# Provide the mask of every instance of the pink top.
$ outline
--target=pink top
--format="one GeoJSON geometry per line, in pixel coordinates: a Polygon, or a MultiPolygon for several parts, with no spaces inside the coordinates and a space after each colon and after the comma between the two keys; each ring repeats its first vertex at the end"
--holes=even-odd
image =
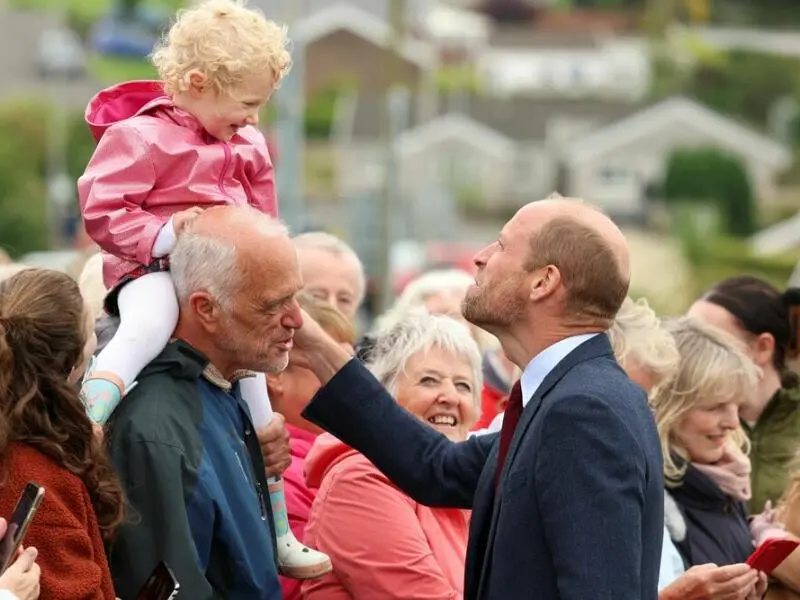
{"type": "Polygon", "coordinates": [[[158,81],[132,81],[101,91],[89,102],[85,117],[98,145],[78,184],[79,201],[87,234],[103,249],[103,272],[105,285],[109,290],[125,275],[140,266],[151,262],[153,245],[162,227],[174,213],[195,206],[205,207],[225,204],[244,205],[249,204],[270,215],[277,216],[277,202],[273,168],[264,136],[254,127],[244,127],[228,142],[219,141],[208,135],[195,117],[175,107],[158,81]]]}
{"type": "MultiPolygon", "coordinates": [[[[315,440],[317,435],[286,423],[286,427],[290,434],[290,451],[292,459],[291,465],[283,474],[288,517],[291,529],[297,539],[302,541],[313,502],[317,492],[317,488],[311,489],[307,486],[304,473],[306,458],[315,440]]],[[[301,600],[301,580],[280,577],[284,600],[301,600]]]]}
{"type": "Polygon", "coordinates": [[[306,458],[306,479],[309,486],[320,486],[306,529],[304,543],[329,554],[335,570],[324,578],[302,583],[305,600],[459,600],[463,598],[464,569],[470,512],[456,509],[429,508],[418,504],[390,483],[369,460],[329,434],[321,434],[306,458]]]}

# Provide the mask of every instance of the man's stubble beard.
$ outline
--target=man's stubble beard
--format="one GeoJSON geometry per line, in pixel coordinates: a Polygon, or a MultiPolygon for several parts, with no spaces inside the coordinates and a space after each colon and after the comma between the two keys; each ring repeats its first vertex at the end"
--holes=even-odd
{"type": "Polygon", "coordinates": [[[289,359],[288,352],[284,355],[279,364],[263,363],[257,359],[261,356],[261,352],[256,353],[256,358],[257,364],[250,364],[245,355],[244,357],[242,338],[231,333],[232,327],[224,327],[225,335],[218,338],[216,342],[218,349],[231,359],[240,368],[252,371],[270,374],[278,374],[284,371],[288,367],[289,359]]]}
{"type": "Polygon", "coordinates": [[[524,311],[524,302],[518,298],[515,286],[506,284],[494,287],[490,293],[479,287],[478,293],[468,294],[462,302],[462,313],[465,319],[474,325],[491,333],[498,327],[508,327],[520,321],[524,311]]]}

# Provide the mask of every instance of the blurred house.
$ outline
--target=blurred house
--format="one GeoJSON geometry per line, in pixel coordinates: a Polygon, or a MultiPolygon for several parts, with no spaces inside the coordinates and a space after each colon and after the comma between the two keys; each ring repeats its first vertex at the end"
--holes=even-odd
{"type": "MultiPolygon", "coordinates": [[[[753,249],[757,254],[772,255],[797,250],[800,246],[800,211],[797,214],[787,219],[781,221],[756,233],[750,240],[753,249]]],[[[800,276],[800,270],[795,271],[795,278],[800,276]]]]}
{"type": "Polygon", "coordinates": [[[395,46],[398,60],[390,61],[393,52],[391,27],[388,21],[373,12],[355,4],[342,3],[323,7],[296,21],[291,33],[294,43],[305,45],[305,88],[307,95],[344,84],[366,92],[375,92],[385,89],[389,80],[412,89],[420,89],[426,77],[432,74],[435,64],[435,55],[431,46],[409,35],[404,35],[395,46]]]}
{"type": "MultiPolygon", "coordinates": [[[[685,98],[674,98],[649,106],[639,103],[593,99],[546,100],[529,97],[506,99],[483,97],[464,97],[442,103],[430,114],[419,109],[419,104],[409,99],[402,133],[396,138],[397,182],[406,198],[432,198],[432,190],[447,188],[458,197],[460,203],[480,210],[507,211],[554,191],[590,198],[617,219],[638,221],[644,219],[649,208],[648,191],[662,180],[667,159],[673,150],[684,147],[716,145],[742,158],[760,198],[774,194],[776,176],[791,163],[790,151],[774,141],[685,98]]],[[[349,196],[379,191],[385,171],[384,143],[380,135],[385,110],[378,96],[351,96],[341,102],[338,118],[337,175],[340,195],[349,196]]]]}
{"type": "Polygon", "coordinates": [[[641,99],[650,88],[651,74],[650,59],[646,42],[639,37],[622,37],[607,33],[585,32],[543,32],[530,27],[508,28],[496,28],[490,36],[486,47],[477,60],[476,66],[486,91],[493,94],[529,94],[574,97],[600,96],[604,97],[641,99]]]}
{"type": "Polygon", "coordinates": [[[792,164],[791,150],[772,139],[687,98],[675,97],[664,101],[572,141],[562,149],[561,159],[568,176],[568,193],[584,197],[590,197],[613,213],[643,211],[646,207],[646,189],[662,181],[667,158],[676,149],[688,147],[715,146],[740,158],[746,168],[756,196],[761,201],[771,200],[776,193],[777,177],[792,164]]]}

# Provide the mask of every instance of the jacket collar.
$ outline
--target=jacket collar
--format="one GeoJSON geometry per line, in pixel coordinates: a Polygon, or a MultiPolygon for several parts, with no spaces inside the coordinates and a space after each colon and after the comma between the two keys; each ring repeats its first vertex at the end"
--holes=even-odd
{"type": "Polygon", "coordinates": [[[172,339],[160,354],[143,370],[142,374],[149,374],[161,372],[168,372],[176,378],[193,379],[203,378],[213,385],[226,392],[230,391],[235,383],[244,378],[254,376],[256,372],[244,370],[237,370],[230,381],[224,378],[220,371],[198,350],[183,340],[177,339],[172,339]]]}

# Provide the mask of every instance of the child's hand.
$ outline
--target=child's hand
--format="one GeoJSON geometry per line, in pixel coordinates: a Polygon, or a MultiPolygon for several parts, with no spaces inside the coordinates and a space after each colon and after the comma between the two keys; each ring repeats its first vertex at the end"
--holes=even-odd
{"type": "Polygon", "coordinates": [[[173,227],[177,236],[181,235],[196,217],[201,213],[203,209],[199,207],[191,207],[191,208],[175,213],[172,217],[173,227]]]}

